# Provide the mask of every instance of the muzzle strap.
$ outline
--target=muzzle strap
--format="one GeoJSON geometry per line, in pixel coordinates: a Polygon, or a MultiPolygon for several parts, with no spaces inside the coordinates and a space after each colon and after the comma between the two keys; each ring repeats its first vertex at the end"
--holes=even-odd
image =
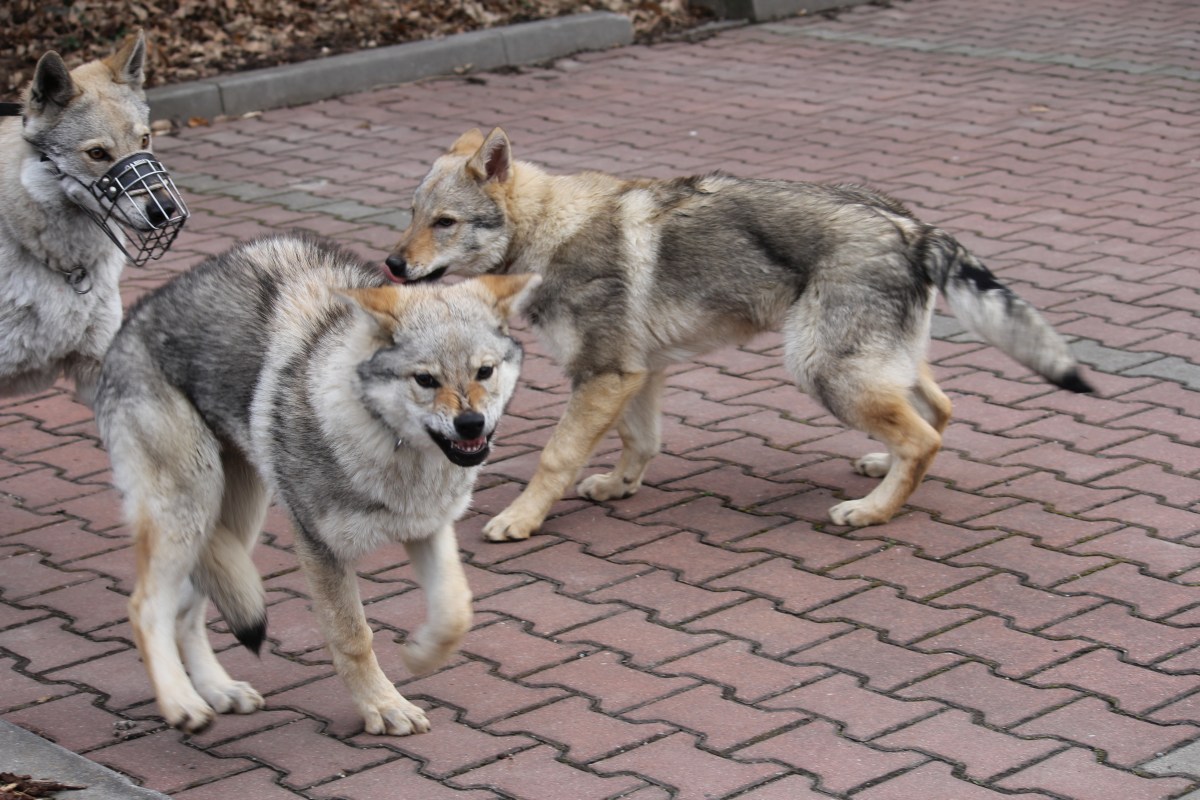
{"type": "MultiPolygon", "coordinates": [[[[175,184],[163,165],[150,152],[138,152],[118,161],[100,178],[90,185],[76,179],[97,201],[97,209],[80,203],[81,207],[135,266],[142,266],[149,260],[159,258],[166,253],[190,215],[186,205],[175,184]]],[[[60,174],[65,174],[44,153],[42,159],[50,162],[60,174]]]]}

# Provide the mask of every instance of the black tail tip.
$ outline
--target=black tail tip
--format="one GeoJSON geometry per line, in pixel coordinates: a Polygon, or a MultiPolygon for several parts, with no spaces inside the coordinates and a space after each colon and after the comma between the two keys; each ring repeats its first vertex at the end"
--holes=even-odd
{"type": "Polygon", "coordinates": [[[255,622],[244,626],[231,626],[232,632],[240,643],[256,655],[260,655],[261,646],[266,637],[266,621],[265,617],[255,622]]]}
{"type": "Polygon", "coordinates": [[[1073,368],[1058,380],[1053,382],[1059,387],[1075,393],[1094,393],[1094,387],[1085,380],[1080,374],[1078,369],[1073,368]]]}

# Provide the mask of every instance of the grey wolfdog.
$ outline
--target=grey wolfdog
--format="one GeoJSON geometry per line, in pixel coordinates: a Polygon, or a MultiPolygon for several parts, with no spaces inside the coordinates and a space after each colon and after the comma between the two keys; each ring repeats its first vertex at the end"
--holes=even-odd
{"type": "Polygon", "coordinates": [[[68,70],[58,53],[48,52],[41,59],[23,97],[20,116],[0,120],[0,395],[42,390],[64,374],[74,382],[80,399],[88,402],[105,350],[121,324],[122,307],[118,283],[127,255],[137,262],[163,255],[188,214],[167,173],[151,154],[151,135],[143,86],[146,45],[141,32],[129,36],[114,55],[68,70]],[[140,243],[136,253],[130,251],[132,239],[140,243]]]}
{"type": "Polygon", "coordinates": [[[336,667],[370,733],[402,735],[429,729],[424,713],[400,695],[377,664],[352,565],[363,555],[387,542],[403,542],[428,600],[428,617],[401,650],[407,665],[418,674],[442,664],[471,625],[471,599],[459,558],[453,523],[467,508],[475,477],[518,376],[522,349],[507,333],[506,318],[537,276],[489,276],[446,287],[389,285],[380,269],[317,237],[286,235],[253,241],[207,261],[138,302],[106,355],[97,392],[95,411],[134,538],[137,579],[129,610],[135,638],[165,720],[191,733],[204,729],[218,712],[250,713],[264,700],[249,684],[231,679],[216,659],[205,631],[206,598],[212,598],[238,640],[257,653],[266,633],[263,585],[250,557],[273,494],[295,523],[297,556],[310,585],[318,620],[336,667]]]}
{"type": "Polygon", "coordinates": [[[828,513],[840,525],[861,526],[888,522],[915,489],[940,447],[952,404],[934,382],[926,360],[933,303],[940,289],[957,317],[974,332],[1047,380],[1074,392],[1090,391],[1066,345],[1037,311],[1006,288],[948,233],[920,222],[899,202],[869,189],[711,175],[664,180],[628,180],[596,172],[552,176],[533,164],[513,160],[509,138],[497,127],[485,138],[477,129],[463,135],[435,162],[415,193],[412,220],[386,262],[396,280],[417,281],[456,271],[463,274],[532,272],[544,277],[526,307],[530,321],[571,380],[573,393],[526,490],[484,528],[485,537],[495,541],[528,538],[578,474],[600,438],[616,423],[624,449],[613,472],[586,477],[576,489],[583,496],[601,501],[633,494],[660,445],[660,399],[666,366],[770,330],[783,330],[785,363],[800,389],[811,394],[841,421],[883,442],[888,452],[868,454],[853,464],[859,473],[884,479],[864,498],[838,503],[828,513]]]}

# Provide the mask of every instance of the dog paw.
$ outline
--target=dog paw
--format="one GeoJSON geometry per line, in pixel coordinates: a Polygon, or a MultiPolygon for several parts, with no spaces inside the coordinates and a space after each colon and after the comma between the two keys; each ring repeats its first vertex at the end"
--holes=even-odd
{"type": "Polygon", "coordinates": [[[485,539],[492,542],[515,541],[527,539],[540,526],[540,521],[532,521],[521,519],[517,514],[510,514],[507,509],[488,522],[483,529],[483,534],[485,539]]]}
{"type": "Polygon", "coordinates": [[[365,731],[370,734],[379,735],[405,736],[416,733],[424,733],[430,731],[430,724],[424,712],[393,689],[393,697],[369,705],[363,709],[365,731]]]}
{"type": "Polygon", "coordinates": [[[198,691],[216,713],[223,714],[230,713],[247,714],[259,709],[264,705],[264,699],[249,683],[231,680],[225,683],[202,686],[196,686],[198,691]]]}
{"type": "Polygon", "coordinates": [[[198,734],[207,729],[215,719],[215,711],[198,695],[189,698],[159,701],[160,708],[165,721],[172,727],[183,731],[189,734],[198,734]]]}
{"type": "Polygon", "coordinates": [[[626,498],[633,495],[641,487],[637,483],[630,484],[624,481],[615,472],[589,476],[578,484],[576,491],[582,497],[596,501],[603,501],[626,498]]]}
{"type": "Polygon", "coordinates": [[[853,462],[854,471],[858,474],[869,477],[878,478],[885,476],[891,467],[892,459],[891,454],[884,452],[867,454],[853,462]]]}
{"type": "Polygon", "coordinates": [[[830,508],[829,515],[832,521],[838,525],[860,527],[884,523],[890,519],[890,515],[883,514],[865,499],[845,501],[830,508]]]}

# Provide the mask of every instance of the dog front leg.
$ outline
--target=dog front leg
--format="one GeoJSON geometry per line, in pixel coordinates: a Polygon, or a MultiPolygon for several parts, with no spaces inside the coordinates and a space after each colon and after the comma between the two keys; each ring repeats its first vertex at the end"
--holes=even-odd
{"type": "Polygon", "coordinates": [[[470,628],[472,618],[471,595],[459,555],[458,543],[453,526],[448,524],[430,538],[406,542],[406,548],[412,560],[418,582],[426,593],[427,620],[407,641],[400,654],[413,674],[425,674],[445,663],[470,628]]]}
{"type": "Polygon", "coordinates": [[[598,442],[618,418],[633,395],[640,391],[647,378],[646,372],[624,374],[610,373],[596,376],[578,385],[573,391],[566,410],[542,453],[537,469],[529,484],[516,500],[484,527],[484,537],[491,541],[519,540],[528,538],[541,525],[554,502],[560,498],[577,475],[598,442]]]}
{"type": "Polygon", "coordinates": [[[646,468],[661,447],[661,396],[665,380],[664,372],[660,370],[649,373],[642,387],[628,403],[618,422],[618,429],[622,443],[622,451],[613,472],[592,475],[580,482],[577,488],[578,494],[589,499],[600,501],[630,497],[640,488],[646,468]]]}
{"type": "Polygon", "coordinates": [[[297,547],[302,567],[309,581],[320,626],[337,671],[364,720],[366,732],[372,734],[404,735],[429,731],[429,723],[423,711],[403,697],[381,671],[372,648],[373,633],[368,625],[359,595],[356,576],[352,566],[337,563],[297,547]]]}

